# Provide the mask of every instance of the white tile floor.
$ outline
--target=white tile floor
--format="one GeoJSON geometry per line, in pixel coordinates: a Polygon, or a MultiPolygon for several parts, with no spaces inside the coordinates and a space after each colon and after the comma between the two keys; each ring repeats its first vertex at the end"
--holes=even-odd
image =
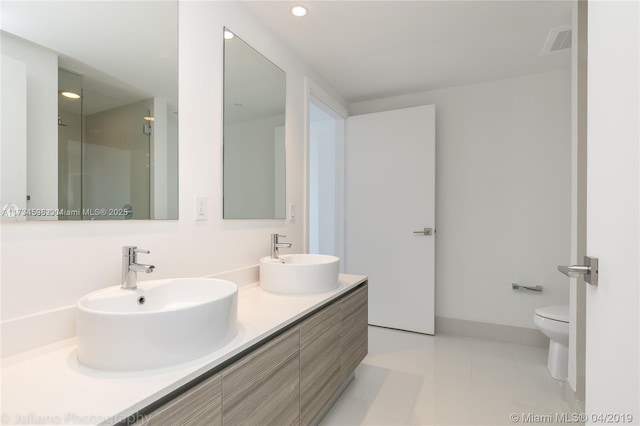
{"type": "Polygon", "coordinates": [[[528,423],[533,423],[534,415],[550,416],[546,424],[556,424],[555,413],[571,413],[564,399],[564,383],[552,379],[546,369],[547,352],[545,348],[448,335],[429,336],[369,326],[369,354],[356,371],[356,377],[320,423],[321,426],[378,425],[513,425],[510,416],[514,413],[520,416],[520,423],[526,423],[526,416],[530,416],[528,423]]]}

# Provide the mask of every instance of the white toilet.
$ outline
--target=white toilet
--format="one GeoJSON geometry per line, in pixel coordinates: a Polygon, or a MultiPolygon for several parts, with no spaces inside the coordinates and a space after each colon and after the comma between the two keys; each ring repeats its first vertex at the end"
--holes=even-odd
{"type": "Polygon", "coordinates": [[[569,305],[554,305],[535,309],[534,322],[544,335],[550,338],[547,368],[552,377],[559,380],[566,380],[568,373],[568,356],[569,334],[569,305]]]}

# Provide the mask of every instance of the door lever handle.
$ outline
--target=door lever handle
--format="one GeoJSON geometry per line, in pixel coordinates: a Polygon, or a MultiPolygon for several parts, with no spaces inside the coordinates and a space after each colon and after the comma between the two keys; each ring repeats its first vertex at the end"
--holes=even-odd
{"type": "Polygon", "coordinates": [[[429,236],[433,234],[433,229],[431,228],[424,228],[423,230],[419,231],[414,231],[413,234],[416,235],[425,235],[429,236]]]}
{"type": "Polygon", "coordinates": [[[558,266],[558,270],[567,276],[573,278],[577,278],[581,275],[585,275],[590,273],[591,268],[587,266],[577,265],[571,266],[558,266]]]}
{"type": "Polygon", "coordinates": [[[568,277],[573,278],[577,278],[583,274],[585,282],[594,285],[598,285],[598,259],[594,257],[584,256],[584,265],[558,266],[558,270],[568,277]]]}

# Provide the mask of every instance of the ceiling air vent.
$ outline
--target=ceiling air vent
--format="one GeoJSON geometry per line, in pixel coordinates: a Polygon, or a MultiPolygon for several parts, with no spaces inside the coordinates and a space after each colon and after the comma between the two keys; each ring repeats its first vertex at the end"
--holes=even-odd
{"type": "Polygon", "coordinates": [[[564,26],[555,28],[550,31],[542,50],[541,55],[545,55],[564,51],[571,48],[572,42],[572,32],[570,26],[564,26]]]}

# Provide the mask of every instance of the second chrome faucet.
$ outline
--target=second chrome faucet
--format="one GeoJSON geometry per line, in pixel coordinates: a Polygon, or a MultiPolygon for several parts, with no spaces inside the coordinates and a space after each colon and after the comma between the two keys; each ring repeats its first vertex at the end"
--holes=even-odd
{"type": "Polygon", "coordinates": [[[283,243],[279,242],[279,238],[286,238],[286,236],[275,233],[276,234],[271,234],[271,257],[277,259],[278,257],[278,249],[281,248],[289,248],[293,245],[290,243],[283,243]]]}
{"type": "Polygon", "coordinates": [[[137,272],[152,273],[155,267],[156,266],[137,263],[137,253],[150,254],[148,250],[139,249],[135,246],[123,246],[122,251],[122,272],[121,287],[124,289],[133,289],[137,288],[137,272]]]}

